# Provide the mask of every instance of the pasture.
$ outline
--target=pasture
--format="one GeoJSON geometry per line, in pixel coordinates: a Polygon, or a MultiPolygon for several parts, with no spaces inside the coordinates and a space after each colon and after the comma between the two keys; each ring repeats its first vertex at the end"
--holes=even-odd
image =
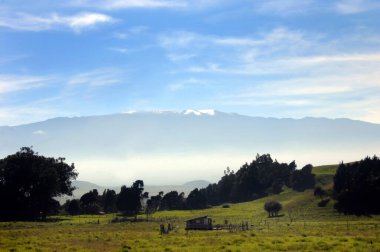
{"type": "Polygon", "coordinates": [[[287,192],[271,197],[282,202],[285,208],[282,212],[284,216],[276,218],[268,218],[263,208],[264,199],[251,202],[236,204],[230,204],[230,208],[215,207],[207,210],[191,211],[172,211],[158,212],[149,217],[149,222],[144,215],[138,217],[142,221],[132,222],[109,223],[114,215],[94,216],[61,217],[59,221],[43,222],[10,222],[0,223],[0,251],[7,251],[219,251],[345,251],[380,251],[380,216],[368,217],[345,216],[337,213],[333,210],[330,203],[324,208],[316,207],[318,200],[311,197],[312,191],[303,193],[287,192]],[[185,219],[209,214],[213,218],[215,223],[223,224],[226,219],[233,224],[238,224],[244,221],[248,221],[250,225],[250,230],[184,231],[185,219]],[[176,229],[165,236],[159,234],[159,224],[171,222],[176,229]]]}
{"type": "MultiPolygon", "coordinates": [[[[321,199],[313,197],[313,191],[297,192],[286,190],[280,194],[245,203],[229,204],[228,208],[217,206],[209,209],[193,211],[167,211],[157,212],[150,216],[140,215],[137,222],[130,221],[124,222],[110,223],[117,215],[69,216],[58,216],[49,222],[6,222],[0,223],[0,251],[380,251],[380,216],[347,216],[337,213],[333,208],[333,201],[329,201],[325,208],[316,206],[321,199]],[[185,231],[185,220],[205,215],[212,217],[214,224],[224,224],[226,220],[231,224],[249,223],[249,230],[245,231],[237,230],[185,231]],[[283,216],[275,218],[268,218],[263,206],[266,200],[276,200],[282,203],[284,209],[280,212],[283,216]],[[166,224],[171,223],[175,229],[168,234],[160,235],[159,227],[161,223],[166,224]]],[[[323,171],[319,171],[318,177],[324,176],[325,188],[331,185],[323,171]]]]}

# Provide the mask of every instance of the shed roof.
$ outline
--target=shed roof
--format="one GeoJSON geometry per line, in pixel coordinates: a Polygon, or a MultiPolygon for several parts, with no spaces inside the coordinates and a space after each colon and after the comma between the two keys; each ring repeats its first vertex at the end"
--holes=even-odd
{"type": "Polygon", "coordinates": [[[186,221],[186,222],[200,219],[211,218],[208,216],[204,216],[195,218],[187,220],[186,221]]]}

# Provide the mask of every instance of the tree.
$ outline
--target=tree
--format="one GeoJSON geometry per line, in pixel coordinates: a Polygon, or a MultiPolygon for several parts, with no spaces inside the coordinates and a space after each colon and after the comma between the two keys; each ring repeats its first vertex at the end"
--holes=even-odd
{"type": "Polygon", "coordinates": [[[65,205],[66,205],[66,209],[65,209],[68,214],[73,215],[77,215],[81,213],[80,202],[79,200],[75,199],[71,200],[68,200],[65,205]]]}
{"type": "Polygon", "coordinates": [[[207,208],[207,200],[203,194],[197,188],[190,192],[190,193],[186,199],[186,207],[189,209],[203,209],[207,208]]]}
{"type": "Polygon", "coordinates": [[[145,214],[146,212],[147,217],[155,212],[159,209],[160,203],[162,199],[163,193],[161,190],[156,196],[151,196],[149,200],[147,200],[147,204],[145,210],[145,214]]]}
{"type": "MultiPolygon", "coordinates": [[[[269,154],[260,155],[258,154],[253,162],[243,164],[236,173],[227,168],[224,172],[224,176],[216,184],[211,184],[205,188],[199,190],[201,194],[205,196],[207,204],[216,205],[228,202],[240,202],[252,200],[262,197],[269,194],[277,194],[281,192],[284,185],[290,187],[292,174],[296,171],[296,165],[295,161],[288,164],[286,163],[280,163],[276,160],[273,160],[269,154]]],[[[306,173],[308,168],[304,168],[306,173]]]]}
{"type": "Polygon", "coordinates": [[[103,211],[107,213],[114,212],[116,211],[116,203],[117,195],[115,191],[113,190],[107,189],[103,191],[102,199],[103,211]]]}
{"type": "Polygon", "coordinates": [[[294,190],[299,191],[303,191],[307,189],[314,188],[315,184],[315,176],[312,172],[313,166],[310,164],[304,166],[301,170],[295,170],[293,173],[291,177],[291,185],[294,190]]]}
{"type": "Polygon", "coordinates": [[[116,202],[117,209],[121,211],[125,215],[133,216],[137,219],[137,215],[141,209],[141,207],[142,193],[144,189],[144,184],[142,180],[136,180],[131,187],[122,186],[116,202]]]}
{"type": "Polygon", "coordinates": [[[87,193],[84,194],[80,199],[84,213],[90,214],[94,214],[99,212],[100,208],[98,204],[98,192],[95,188],[87,193]]]}
{"type": "Polygon", "coordinates": [[[172,191],[164,195],[160,203],[160,210],[179,210],[184,208],[184,194],[183,192],[179,194],[178,193],[177,191],[172,191]]]}
{"type": "Polygon", "coordinates": [[[275,201],[269,201],[264,204],[264,208],[268,213],[269,217],[274,217],[278,216],[278,213],[281,209],[282,211],[282,206],[279,202],[275,201]]]}
{"type": "Polygon", "coordinates": [[[32,219],[45,218],[47,215],[56,211],[60,204],[53,198],[63,195],[71,195],[74,189],[71,185],[71,180],[75,179],[78,174],[75,170],[74,164],[69,165],[64,162],[65,158],[59,158],[45,157],[36,153],[30,147],[22,147],[19,151],[0,160],[0,197],[4,203],[0,208],[0,219],[4,220],[15,219],[32,219]]]}
{"type": "Polygon", "coordinates": [[[323,198],[323,197],[327,195],[327,192],[319,186],[315,188],[314,191],[314,196],[316,197],[320,197],[321,201],[323,198]]]}
{"type": "Polygon", "coordinates": [[[337,210],[346,214],[355,214],[359,215],[364,214],[380,214],[380,201],[378,200],[380,193],[380,161],[378,157],[374,156],[372,159],[368,157],[358,162],[347,164],[341,163],[338,168],[334,177],[334,182],[333,193],[334,197],[337,201],[335,207],[337,210]]]}

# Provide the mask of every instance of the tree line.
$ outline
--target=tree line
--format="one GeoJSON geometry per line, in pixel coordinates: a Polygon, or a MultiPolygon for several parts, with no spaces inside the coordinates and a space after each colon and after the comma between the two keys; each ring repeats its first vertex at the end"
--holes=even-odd
{"type": "Polygon", "coordinates": [[[347,214],[355,214],[359,215],[364,214],[380,214],[380,203],[379,199],[380,191],[380,161],[378,157],[374,156],[373,158],[367,157],[361,161],[347,164],[341,163],[338,168],[334,177],[333,196],[336,200],[335,208],[340,212],[347,214]]]}
{"type": "MultiPolygon", "coordinates": [[[[259,155],[250,163],[244,163],[236,173],[227,168],[219,181],[201,189],[195,188],[186,198],[183,192],[172,191],[165,194],[163,192],[150,196],[148,192],[144,192],[144,184],[143,180],[137,180],[130,186],[122,186],[119,193],[108,189],[101,194],[96,190],[92,190],[85,194],[79,199],[68,200],[62,207],[69,214],[83,214],[120,212],[127,216],[136,216],[143,212],[148,215],[161,210],[201,209],[227,202],[240,202],[254,200],[270,194],[279,194],[285,186],[297,191],[302,191],[315,186],[315,178],[311,171],[313,167],[309,164],[298,170],[294,161],[290,163],[280,163],[276,160],[273,160],[269,154],[259,155]]],[[[74,164],[68,165],[63,158],[43,157],[28,147],[23,147],[19,151],[0,160],[0,196],[3,203],[0,207],[0,220],[29,220],[42,219],[51,214],[56,214],[62,209],[55,198],[64,195],[72,195],[74,188],[70,183],[78,176],[74,164]]],[[[376,199],[380,192],[380,161],[376,156],[371,159],[367,157],[359,162],[348,164],[340,164],[334,177],[333,197],[336,201],[335,208],[339,211],[346,213],[365,214],[380,213],[380,204],[376,199]]],[[[322,193],[315,189],[316,196],[322,193]]]]}
{"type": "Polygon", "coordinates": [[[211,184],[205,188],[200,190],[199,193],[203,195],[206,200],[207,204],[214,205],[218,205],[227,202],[241,202],[248,201],[263,197],[270,194],[277,194],[281,192],[285,186],[297,191],[303,191],[306,189],[315,187],[315,177],[312,173],[313,166],[309,164],[297,171],[295,161],[288,164],[286,163],[280,163],[276,160],[273,160],[269,154],[264,155],[257,155],[255,160],[253,160],[250,164],[246,163],[240,167],[240,168],[236,173],[228,168],[224,171],[224,175],[217,183],[211,184]]]}
{"type": "MultiPolygon", "coordinates": [[[[97,196],[96,204],[105,212],[123,212],[127,213],[123,207],[126,202],[135,202],[131,212],[137,213],[142,206],[138,199],[145,199],[144,212],[148,215],[156,211],[167,210],[201,209],[229,202],[242,202],[257,199],[272,194],[279,194],[285,186],[296,191],[302,191],[315,187],[315,176],[312,172],[313,166],[309,164],[298,170],[294,161],[290,163],[280,163],[272,159],[269,154],[259,155],[249,164],[244,164],[236,173],[228,168],[224,171],[224,175],[218,182],[201,189],[195,188],[186,198],[183,192],[172,191],[165,194],[161,192],[157,195],[149,197],[148,193],[142,193],[143,182],[136,181],[131,188],[136,188],[135,184],[140,184],[140,191],[135,195],[141,195],[135,198],[131,195],[123,197],[123,193],[117,194],[112,190],[105,190],[102,196],[97,196]]],[[[347,164],[341,163],[338,168],[334,177],[332,197],[337,201],[334,206],[338,211],[347,214],[380,214],[380,203],[376,200],[380,192],[380,160],[375,155],[372,159],[368,157],[358,162],[347,164]]],[[[89,207],[84,199],[94,192],[88,192],[76,203],[83,206],[82,213],[90,213],[89,207]]],[[[323,199],[328,193],[319,186],[314,189],[314,195],[320,197],[323,203],[329,202],[323,199]]],[[[265,210],[273,208],[275,213],[278,205],[274,204],[268,204],[265,210]]],[[[121,192],[125,191],[127,187],[123,186],[121,192]]]]}

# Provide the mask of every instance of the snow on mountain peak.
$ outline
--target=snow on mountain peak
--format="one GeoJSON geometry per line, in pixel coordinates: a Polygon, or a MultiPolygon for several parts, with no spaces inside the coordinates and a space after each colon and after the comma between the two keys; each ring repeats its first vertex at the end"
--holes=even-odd
{"type": "Polygon", "coordinates": [[[215,110],[213,109],[208,109],[198,110],[188,109],[183,112],[184,115],[188,115],[191,114],[199,116],[202,115],[215,115],[215,110]]]}
{"type": "Polygon", "coordinates": [[[145,113],[152,114],[173,114],[192,115],[200,116],[205,115],[214,116],[216,113],[217,112],[213,109],[202,109],[198,110],[192,109],[188,109],[181,112],[180,111],[172,110],[162,110],[161,109],[157,110],[145,111],[140,111],[132,110],[124,112],[124,114],[130,114],[128,115],[137,114],[147,114],[145,113]]]}

